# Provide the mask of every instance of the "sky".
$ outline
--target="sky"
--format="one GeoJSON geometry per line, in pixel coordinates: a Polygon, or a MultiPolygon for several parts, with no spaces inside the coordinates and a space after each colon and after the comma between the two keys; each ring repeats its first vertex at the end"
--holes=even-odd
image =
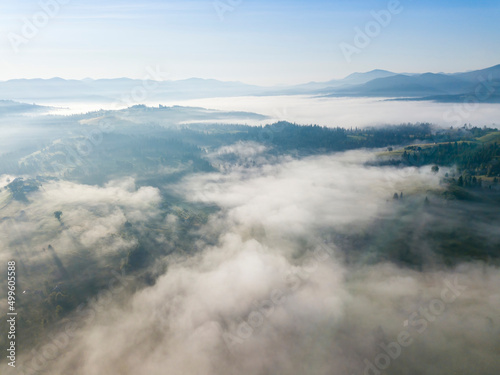
{"type": "Polygon", "coordinates": [[[0,79],[61,77],[67,79],[131,77],[145,79],[152,67],[162,72],[161,79],[172,80],[198,77],[265,85],[285,85],[342,78],[352,73],[383,69],[399,72],[458,72],[489,67],[500,63],[500,28],[498,24],[500,1],[430,0],[307,0],[193,0],[174,1],[144,0],[79,1],[73,0],[1,0],[0,7],[0,79]],[[375,19],[373,13],[384,14],[382,22],[375,19]],[[359,37],[359,30],[367,36],[359,37]]]}

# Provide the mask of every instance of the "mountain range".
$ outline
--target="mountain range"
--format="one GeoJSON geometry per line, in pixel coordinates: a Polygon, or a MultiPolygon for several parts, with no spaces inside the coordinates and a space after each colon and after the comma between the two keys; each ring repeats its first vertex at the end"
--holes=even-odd
{"type": "Polygon", "coordinates": [[[174,81],[145,81],[127,78],[68,80],[60,78],[42,79],[16,79],[0,82],[0,100],[14,100],[28,102],[55,100],[88,101],[109,103],[114,101],[135,103],[147,100],[180,100],[217,97],[287,95],[310,95],[330,97],[377,97],[401,100],[431,100],[441,102],[458,102],[467,101],[496,103],[500,102],[500,64],[489,68],[461,73],[447,74],[443,73],[401,74],[383,70],[374,70],[364,73],[354,73],[342,79],[280,87],[266,87],[251,85],[239,82],[227,82],[210,79],[193,78],[174,81]]]}

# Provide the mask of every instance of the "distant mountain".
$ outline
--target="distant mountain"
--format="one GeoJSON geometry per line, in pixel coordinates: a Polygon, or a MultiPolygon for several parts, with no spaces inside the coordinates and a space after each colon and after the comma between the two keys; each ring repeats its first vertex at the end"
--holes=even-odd
{"type": "Polygon", "coordinates": [[[174,81],[158,81],[144,82],[140,80],[126,78],[104,79],[65,80],[61,78],[43,79],[17,79],[0,82],[0,100],[15,100],[29,102],[41,102],[45,101],[121,103],[125,106],[153,101],[180,100],[217,97],[291,95],[313,95],[328,96],[404,98],[410,100],[463,101],[463,98],[476,95],[483,85],[488,91],[488,95],[483,95],[480,101],[496,103],[499,99],[500,81],[500,64],[489,68],[468,72],[448,74],[442,73],[400,74],[384,70],[374,70],[363,73],[354,73],[344,78],[321,82],[313,82],[297,85],[281,87],[263,87],[236,82],[227,82],[210,79],[193,78],[174,81]]]}
{"type": "MultiPolygon", "coordinates": [[[[434,95],[421,97],[407,98],[398,98],[388,99],[391,101],[432,101],[442,103],[472,103],[476,102],[485,103],[496,104],[500,103],[500,93],[493,93],[479,99],[476,99],[476,95],[472,92],[469,93],[453,95],[434,95]]],[[[500,87],[497,88],[500,89],[500,87]]]]}
{"type": "Polygon", "coordinates": [[[369,72],[363,73],[354,73],[348,76],[342,80],[342,84],[350,84],[354,85],[366,83],[375,79],[385,78],[397,75],[397,73],[392,72],[384,70],[373,70],[369,72]]]}
{"type": "Polygon", "coordinates": [[[339,89],[334,93],[351,96],[387,96],[391,97],[412,96],[432,95],[437,94],[458,94],[471,88],[471,82],[463,80],[461,78],[440,74],[425,73],[420,75],[413,76],[401,75],[396,75],[388,77],[375,79],[364,84],[351,86],[339,89]]]}
{"type": "Polygon", "coordinates": [[[224,82],[215,80],[194,78],[176,81],[154,81],[146,82],[139,80],[126,78],[104,79],[67,80],[58,78],[50,79],[17,79],[0,82],[0,99],[31,101],[45,100],[86,101],[102,102],[107,103],[115,101],[126,101],[132,98],[131,102],[141,102],[142,97],[147,100],[176,99],[188,99],[225,96],[234,96],[258,94],[266,90],[260,87],[236,82],[224,82]]]}
{"type": "Polygon", "coordinates": [[[488,80],[489,76],[494,80],[500,80],[500,64],[489,68],[463,73],[459,73],[451,74],[451,76],[457,77],[463,80],[466,80],[473,83],[478,84],[483,81],[488,80]]]}
{"type": "Polygon", "coordinates": [[[342,79],[335,79],[324,82],[311,82],[304,84],[296,85],[289,87],[283,88],[276,93],[279,94],[315,94],[328,93],[337,88],[366,83],[374,79],[388,77],[396,75],[398,74],[396,73],[384,70],[371,70],[373,71],[362,73],[354,73],[342,79]]]}
{"type": "MultiPolygon", "coordinates": [[[[24,101],[55,100],[93,102],[99,102],[108,103],[119,100],[126,100],[134,95],[140,99],[142,95],[147,100],[189,99],[257,95],[284,95],[329,93],[331,89],[365,83],[377,78],[394,76],[396,73],[380,70],[374,70],[366,73],[354,73],[343,79],[333,80],[322,82],[312,82],[304,84],[279,88],[273,87],[263,87],[236,82],[227,82],[210,79],[191,78],[183,80],[146,82],[151,89],[145,88],[143,81],[128,78],[67,80],[58,77],[49,79],[16,79],[0,82],[0,99],[8,99],[24,101]]],[[[135,104],[141,100],[133,100],[135,104]]]]}
{"type": "Polygon", "coordinates": [[[488,95],[479,95],[478,101],[491,102],[498,102],[498,88],[500,88],[500,65],[489,68],[465,73],[447,74],[441,74],[428,73],[412,75],[400,74],[374,79],[362,84],[346,86],[332,89],[326,96],[382,97],[401,98],[424,100],[430,100],[454,102],[458,102],[462,101],[464,97],[477,96],[478,90],[489,91],[488,95]],[[487,86],[480,88],[486,82],[487,86]]]}

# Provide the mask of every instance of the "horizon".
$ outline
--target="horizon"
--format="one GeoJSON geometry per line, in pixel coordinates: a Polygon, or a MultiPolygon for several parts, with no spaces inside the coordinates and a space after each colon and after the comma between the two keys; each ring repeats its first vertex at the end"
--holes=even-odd
{"type": "MultiPolygon", "coordinates": [[[[313,83],[323,83],[331,81],[341,81],[355,74],[366,74],[378,71],[393,73],[397,75],[411,75],[434,74],[452,75],[484,70],[500,66],[500,63],[489,66],[464,71],[444,72],[446,71],[433,72],[435,71],[411,72],[407,71],[403,72],[396,72],[381,68],[376,68],[366,71],[354,71],[345,76],[341,77],[327,79],[323,81],[316,81],[300,82],[287,85],[288,84],[278,84],[263,86],[261,87],[269,87],[292,86],[313,83]]],[[[51,77],[31,77],[13,78],[5,80],[0,80],[0,82],[6,82],[20,80],[58,80],[56,79],[67,81],[88,81],[111,80],[140,80],[145,78],[137,77],[128,77],[124,76],[95,78],[91,77],[79,78],[67,78],[59,76],[53,76],[51,77]]],[[[217,81],[227,83],[238,83],[247,85],[262,86],[239,80],[221,80],[214,78],[197,77],[192,76],[185,78],[160,80],[148,79],[149,81],[160,82],[175,82],[192,80],[217,81]]]]}
{"type": "Polygon", "coordinates": [[[499,0],[145,0],[141,2],[128,0],[26,0],[0,2],[0,255],[4,318],[0,323],[0,374],[101,375],[196,375],[465,374],[490,375],[500,373],[500,59],[499,0]]]}
{"type": "Polygon", "coordinates": [[[143,77],[146,67],[160,65],[170,81],[195,77],[225,81],[236,81],[256,85],[290,85],[339,79],[355,72],[368,72],[374,67],[394,72],[410,71],[416,73],[452,71],[459,72],[479,69],[478,60],[484,66],[492,66],[500,60],[500,50],[493,48],[500,36],[496,18],[500,4],[491,0],[475,3],[464,1],[445,1],[435,4],[429,0],[416,2],[405,0],[312,1],[305,3],[295,0],[285,2],[281,0],[271,1],[167,1],[149,0],[139,4],[121,0],[112,0],[103,4],[92,1],[80,4],[65,0],[32,0],[22,3],[2,3],[0,52],[4,58],[0,63],[0,80],[61,77],[79,80],[89,77],[96,79],[127,77],[138,79],[143,77]]]}

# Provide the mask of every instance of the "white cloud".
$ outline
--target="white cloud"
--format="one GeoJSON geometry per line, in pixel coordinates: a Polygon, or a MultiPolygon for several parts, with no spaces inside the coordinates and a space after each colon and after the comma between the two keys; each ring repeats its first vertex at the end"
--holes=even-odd
{"type": "Polygon", "coordinates": [[[500,300],[497,286],[500,282],[499,270],[492,266],[465,265],[455,269],[420,272],[385,264],[350,266],[342,262],[334,245],[329,244],[329,253],[322,250],[321,232],[325,228],[362,227],[368,222],[395,206],[386,202],[395,190],[414,191],[427,187],[439,190],[439,179],[427,169],[366,168],[361,164],[370,157],[362,151],[289,161],[277,165],[261,166],[244,174],[239,167],[225,174],[201,175],[185,179],[181,184],[185,196],[220,205],[223,212],[214,216],[202,232],[219,234],[219,241],[188,257],[175,254],[168,257],[168,271],[151,287],[135,293],[126,307],[113,306],[103,312],[72,341],[66,354],[48,363],[47,371],[51,374],[107,374],[111,373],[130,374],[258,374],[269,373],[308,374],[363,373],[365,359],[373,362],[382,351],[380,344],[395,341],[402,330],[410,329],[413,342],[387,370],[388,374],[402,373],[410,369],[416,373],[442,374],[459,372],[473,363],[482,363],[479,373],[493,374],[500,364],[495,348],[498,344],[500,300]],[[414,326],[405,328],[405,323],[414,312],[440,298],[448,279],[467,287],[456,300],[427,322],[428,328],[420,334],[414,326]],[[202,193],[206,181],[213,181],[212,190],[202,193]]]}

